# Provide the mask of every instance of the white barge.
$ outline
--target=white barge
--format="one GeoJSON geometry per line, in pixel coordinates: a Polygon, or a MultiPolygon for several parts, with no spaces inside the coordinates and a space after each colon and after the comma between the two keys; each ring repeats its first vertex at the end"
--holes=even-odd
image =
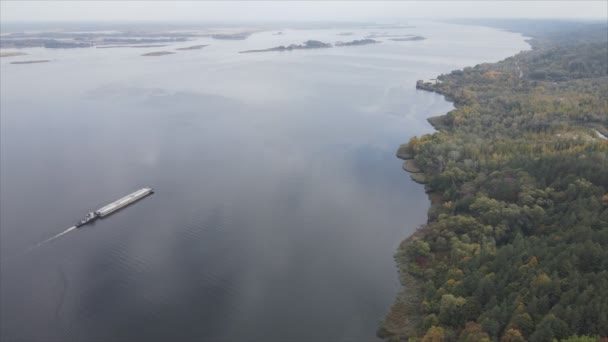
{"type": "Polygon", "coordinates": [[[85,218],[77,223],[75,227],[79,227],[96,220],[96,219],[105,217],[143,198],[153,193],[153,189],[149,187],[145,187],[115,201],[93,212],[89,212],[85,218]]]}

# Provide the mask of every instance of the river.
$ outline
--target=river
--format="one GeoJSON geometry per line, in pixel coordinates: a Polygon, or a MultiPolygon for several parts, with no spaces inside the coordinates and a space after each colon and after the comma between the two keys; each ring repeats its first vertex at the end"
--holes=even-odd
{"type": "Polygon", "coordinates": [[[398,146],[413,136],[433,131],[425,118],[445,113],[453,107],[439,95],[414,89],[416,80],[433,78],[441,73],[483,62],[497,61],[528,48],[521,35],[488,28],[417,21],[416,28],[283,29],[283,36],[261,31],[242,41],[200,39],[163,48],[71,49],[24,49],[29,55],[1,59],[0,192],[0,319],[2,340],[278,340],[374,340],[378,323],[388,310],[399,287],[393,255],[399,243],[425,221],[429,203],[422,186],[411,181],[394,155],[398,146]],[[373,31],[426,36],[424,41],[400,42],[383,39],[381,44],[298,51],[239,54],[241,50],[260,49],[312,39],[329,42],[362,38],[373,31]],[[152,186],[157,193],[109,217],[67,233],[47,243],[39,243],[66,230],[87,213],[144,186],[152,186]],[[141,57],[143,53],[199,44],[210,46],[160,57],[141,57]],[[49,63],[14,65],[11,61],[49,59],[49,63]],[[347,29],[353,36],[337,35],[347,29]]]}

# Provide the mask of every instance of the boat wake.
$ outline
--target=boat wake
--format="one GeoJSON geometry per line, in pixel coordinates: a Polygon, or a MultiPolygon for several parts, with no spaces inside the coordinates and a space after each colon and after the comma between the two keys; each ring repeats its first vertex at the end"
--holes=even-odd
{"type": "Polygon", "coordinates": [[[72,226],[64,231],[57,234],[39,243],[33,247],[31,248],[37,248],[58,238],[64,235],[77,228],[76,226],[72,226]]]}
{"type": "Polygon", "coordinates": [[[20,256],[22,256],[42,246],[53,241],[54,240],[72,231],[78,227],[74,226],[73,226],[61,232],[43,241],[42,241],[35,245],[30,247],[23,251],[15,255],[4,258],[0,260],[0,262],[5,262],[20,256]]]}
{"type": "Polygon", "coordinates": [[[109,215],[126,206],[138,201],[155,192],[151,187],[145,187],[107,205],[93,212],[89,212],[84,219],[80,221],[75,225],[27,249],[22,252],[7,258],[0,259],[0,262],[4,262],[8,260],[25,254],[31,252],[31,251],[51,242],[56,239],[74,230],[79,227],[109,215]]]}

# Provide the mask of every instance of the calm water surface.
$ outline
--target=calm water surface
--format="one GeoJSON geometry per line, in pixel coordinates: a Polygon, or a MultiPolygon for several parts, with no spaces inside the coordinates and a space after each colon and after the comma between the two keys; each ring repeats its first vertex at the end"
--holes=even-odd
{"type": "Polygon", "coordinates": [[[415,90],[415,81],[465,66],[502,59],[528,47],[520,35],[483,28],[419,22],[416,29],[352,29],[354,36],[337,36],[341,30],[285,30],[281,37],[265,31],[240,42],[207,39],[151,49],[85,49],[63,50],[27,49],[30,55],[1,59],[1,190],[0,194],[1,336],[3,340],[189,340],[373,340],[378,323],[389,307],[399,286],[393,255],[399,243],[424,221],[429,204],[421,186],[411,182],[393,153],[401,142],[432,130],[425,119],[453,108],[441,96],[415,90]],[[429,39],[417,42],[385,42],[376,45],[238,55],[241,50],[265,48],[315,39],[330,42],[363,38],[371,31],[418,34],[429,39]],[[144,186],[154,186],[156,194],[116,214],[32,249],[36,244],[70,227],[86,213],[144,186]],[[207,48],[158,57],[140,57],[142,53],[198,44],[210,44],[207,48]],[[12,60],[51,59],[47,64],[11,65],[12,60]]]}

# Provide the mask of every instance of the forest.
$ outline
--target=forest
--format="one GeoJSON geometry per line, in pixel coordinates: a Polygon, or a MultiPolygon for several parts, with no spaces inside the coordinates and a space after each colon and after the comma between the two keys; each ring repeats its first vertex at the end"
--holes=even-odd
{"type": "Polygon", "coordinates": [[[418,82],[417,88],[442,94],[456,106],[446,115],[429,119],[437,132],[412,139],[400,147],[397,154],[421,173],[415,175],[417,180],[424,183],[431,200],[427,223],[401,244],[395,256],[403,288],[378,332],[379,337],[392,341],[608,341],[608,141],[604,139],[608,134],[608,28],[605,23],[503,23],[502,27],[530,36],[532,49],[494,64],[481,64],[439,76],[436,82],[418,82]]]}

